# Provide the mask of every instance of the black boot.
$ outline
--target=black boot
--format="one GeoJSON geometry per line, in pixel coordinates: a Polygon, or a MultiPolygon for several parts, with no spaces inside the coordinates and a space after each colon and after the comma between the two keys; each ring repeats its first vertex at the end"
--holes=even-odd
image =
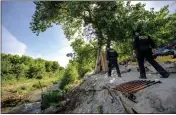
{"type": "Polygon", "coordinates": [[[140,76],[139,79],[147,79],[147,77],[144,77],[140,76]]]}
{"type": "Polygon", "coordinates": [[[140,77],[138,78],[143,79],[147,79],[146,75],[142,75],[144,74],[140,75],[140,77]]]}
{"type": "Polygon", "coordinates": [[[168,78],[170,75],[170,73],[167,73],[163,75],[159,78],[168,78]]]}

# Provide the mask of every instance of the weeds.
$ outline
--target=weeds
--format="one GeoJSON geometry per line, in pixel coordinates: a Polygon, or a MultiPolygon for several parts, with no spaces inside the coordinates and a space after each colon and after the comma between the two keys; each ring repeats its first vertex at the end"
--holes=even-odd
{"type": "Polygon", "coordinates": [[[59,107],[63,105],[58,101],[61,101],[63,98],[63,92],[60,90],[55,90],[51,92],[49,92],[42,94],[42,100],[41,109],[43,110],[51,106],[56,106],[54,107],[58,106],[56,107],[60,106],[59,107]]]}
{"type": "Polygon", "coordinates": [[[104,106],[100,105],[97,107],[99,114],[102,114],[103,112],[103,107],[104,106]]]}

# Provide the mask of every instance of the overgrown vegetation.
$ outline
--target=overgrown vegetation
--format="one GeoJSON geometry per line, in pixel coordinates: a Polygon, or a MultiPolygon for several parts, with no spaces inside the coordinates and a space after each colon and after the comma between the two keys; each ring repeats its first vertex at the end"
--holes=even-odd
{"type": "MultiPolygon", "coordinates": [[[[2,70],[1,74],[2,78],[2,92],[4,96],[6,91],[19,94],[32,90],[40,88],[38,81],[40,81],[42,88],[52,83],[59,79],[61,80],[60,87],[58,87],[62,90],[66,90],[70,89],[74,85],[80,84],[82,78],[88,73],[93,71],[93,70],[97,71],[98,66],[100,66],[100,56],[103,50],[104,46],[111,41],[114,48],[119,54],[119,61],[123,61],[128,59],[132,59],[132,43],[136,27],[139,26],[142,31],[151,36],[156,41],[157,45],[165,44],[167,41],[176,37],[176,13],[170,14],[167,6],[165,6],[158,11],[156,11],[152,7],[150,11],[145,9],[145,4],[137,3],[136,5],[132,5],[130,1],[126,2],[120,1],[83,1],[85,2],[77,1],[35,1],[36,10],[32,18],[30,25],[31,30],[38,35],[41,32],[45,31],[54,24],[61,25],[68,40],[74,40],[71,45],[74,51],[75,52],[68,52],[67,56],[70,57],[69,63],[65,69],[56,62],[43,60],[44,59],[32,59],[31,57],[6,54],[1,54],[2,58],[2,70]],[[87,38],[88,42],[85,42],[84,38],[87,38]]],[[[43,107],[44,109],[50,106],[54,103],[58,101],[58,97],[62,97],[63,92],[59,90],[44,94],[43,107]]],[[[99,106],[98,109],[101,114],[101,106],[99,106]]]]}
{"type": "MultiPolygon", "coordinates": [[[[15,55],[7,54],[2,53],[1,56],[2,61],[1,63],[2,67],[1,74],[3,83],[7,83],[9,81],[22,79],[26,78],[27,79],[31,79],[33,78],[38,79],[42,79],[45,75],[52,74],[50,73],[55,74],[57,72],[58,74],[62,74],[64,70],[64,68],[59,65],[58,62],[52,61],[47,61],[40,58],[36,59],[34,59],[28,56],[24,56],[24,55],[20,57],[19,55],[15,55]]],[[[54,77],[53,75],[52,77],[54,77]]]]}
{"type": "Polygon", "coordinates": [[[47,61],[40,58],[36,59],[34,59],[28,56],[22,56],[7,54],[2,53],[1,56],[1,70],[2,90],[2,102],[4,102],[10,98],[14,97],[14,99],[19,97],[20,95],[22,100],[23,99],[24,99],[26,95],[30,93],[31,91],[45,87],[46,87],[53,84],[57,81],[58,81],[62,78],[65,69],[58,64],[58,62],[52,61],[47,61]],[[42,84],[39,84],[39,80],[40,82],[42,84]]]}
{"type": "Polygon", "coordinates": [[[59,102],[63,100],[63,98],[64,94],[62,90],[55,90],[51,92],[47,92],[43,94],[42,93],[42,98],[41,109],[43,110],[51,106],[58,107],[62,107],[63,106],[62,103],[59,102]]]}

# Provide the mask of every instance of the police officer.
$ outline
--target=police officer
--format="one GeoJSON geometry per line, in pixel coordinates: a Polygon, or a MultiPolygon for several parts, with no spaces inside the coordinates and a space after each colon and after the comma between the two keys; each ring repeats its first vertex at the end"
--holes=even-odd
{"type": "Polygon", "coordinates": [[[156,46],[154,42],[151,38],[150,36],[143,34],[143,32],[141,32],[139,28],[138,28],[135,33],[135,37],[133,43],[134,53],[136,53],[136,55],[138,63],[140,70],[140,77],[138,78],[145,79],[146,79],[146,74],[144,66],[144,59],[145,59],[160,73],[161,77],[161,78],[165,78],[169,77],[170,74],[155,61],[152,55],[152,51],[154,53],[155,50],[154,49],[156,46]]]}
{"type": "Polygon", "coordinates": [[[120,74],[119,66],[117,62],[117,59],[118,55],[116,51],[114,49],[110,48],[110,45],[107,45],[106,54],[107,59],[108,63],[108,76],[110,77],[111,76],[111,72],[113,67],[116,67],[116,72],[117,70],[118,77],[121,77],[121,72],[120,74]]]}

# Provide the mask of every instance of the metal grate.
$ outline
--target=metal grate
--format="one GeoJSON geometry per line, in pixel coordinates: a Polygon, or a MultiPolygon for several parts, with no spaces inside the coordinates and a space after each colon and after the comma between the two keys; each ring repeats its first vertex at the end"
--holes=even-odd
{"type": "Polygon", "coordinates": [[[161,83],[161,81],[157,81],[145,80],[136,80],[128,82],[118,85],[117,87],[116,87],[112,89],[117,90],[123,93],[129,93],[127,94],[134,93],[135,93],[140,90],[155,84],[157,83],[161,83]]]}

